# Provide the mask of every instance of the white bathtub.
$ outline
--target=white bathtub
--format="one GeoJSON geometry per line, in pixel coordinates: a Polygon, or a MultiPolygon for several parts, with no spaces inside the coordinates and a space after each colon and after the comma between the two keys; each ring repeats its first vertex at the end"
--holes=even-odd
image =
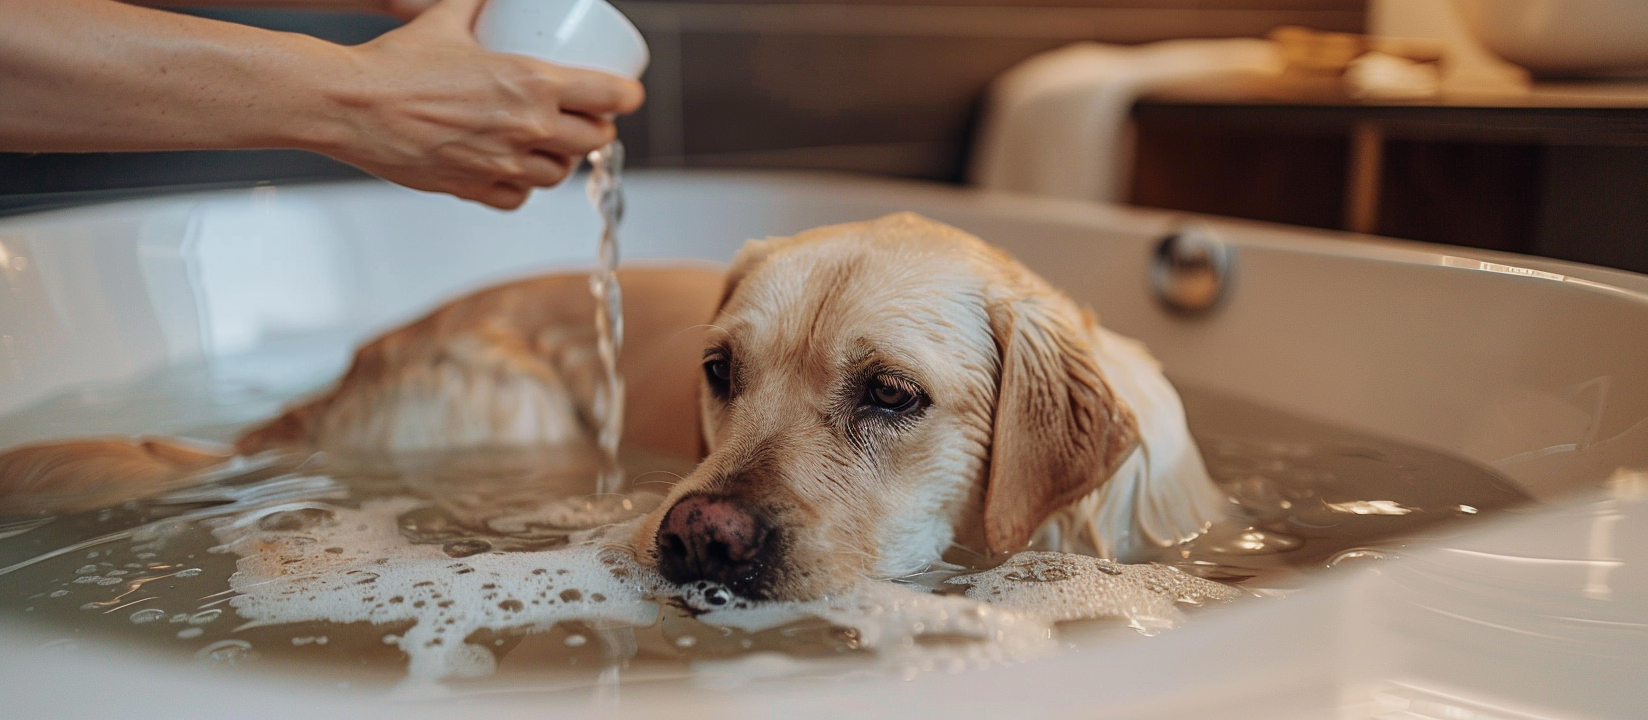
{"type": "MultiPolygon", "coordinates": [[[[946,712],[960,716],[1370,718],[1624,717],[1634,715],[1648,695],[1648,481],[1632,473],[1648,469],[1648,277],[1546,260],[1228,221],[1209,222],[1239,253],[1234,289],[1223,308],[1190,320],[1161,309],[1149,290],[1147,269],[1154,242],[1181,220],[1167,213],[996,196],[928,185],[814,174],[633,173],[623,247],[628,260],[727,259],[744,239],[911,209],[963,227],[1003,247],[1098,311],[1107,325],[1146,341],[1177,379],[1341,426],[1447,451],[1496,468],[1551,506],[1502,518],[1484,530],[1376,568],[1337,573],[1284,600],[1250,602],[1204,615],[1185,628],[1156,638],[1122,638],[1046,661],[984,673],[692,694],[629,692],[617,711],[659,717],[828,717],[946,712]]],[[[153,418],[55,412],[52,423],[36,422],[42,406],[202,360],[236,381],[282,387],[318,382],[340,369],[351,344],[469,288],[546,269],[592,264],[595,221],[578,187],[542,193],[512,215],[369,181],[173,196],[0,218],[0,445],[66,434],[149,431],[249,418],[153,418]],[[289,348],[291,363],[240,363],[237,355],[289,348]]],[[[457,698],[441,704],[400,704],[281,676],[224,678],[113,646],[66,656],[35,653],[43,629],[0,618],[0,681],[9,717],[208,716],[424,717],[483,710],[509,716],[608,713],[611,707],[548,707],[532,695],[457,698]]],[[[268,410],[252,401],[239,410],[248,417],[268,410]]]]}

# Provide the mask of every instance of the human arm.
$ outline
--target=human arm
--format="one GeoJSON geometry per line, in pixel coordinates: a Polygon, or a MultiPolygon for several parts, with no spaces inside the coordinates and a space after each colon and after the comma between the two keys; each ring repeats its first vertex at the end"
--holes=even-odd
{"type": "Polygon", "coordinates": [[[583,154],[615,136],[608,115],[633,111],[642,101],[639,84],[604,73],[552,65],[528,58],[484,51],[469,31],[482,0],[443,0],[406,25],[360,46],[339,46],[302,35],[275,32],[100,0],[0,0],[0,133],[0,151],[65,152],[292,147],[321,152],[408,187],[449,193],[502,208],[519,206],[532,187],[558,184],[583,154]]]}

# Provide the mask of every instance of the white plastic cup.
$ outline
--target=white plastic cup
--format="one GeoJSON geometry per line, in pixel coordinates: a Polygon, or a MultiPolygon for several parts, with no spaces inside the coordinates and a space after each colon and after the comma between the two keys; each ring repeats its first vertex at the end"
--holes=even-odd
{"type": "Polygon", "coordinates": [[[480,44],[491,50],[530,56],[557,64],[599,70],[631,78],[639,78],[650,60],[650,53],[643,37],[624,15],[604,0],[488,0],[476,21],[475,34],[480,44]]]}

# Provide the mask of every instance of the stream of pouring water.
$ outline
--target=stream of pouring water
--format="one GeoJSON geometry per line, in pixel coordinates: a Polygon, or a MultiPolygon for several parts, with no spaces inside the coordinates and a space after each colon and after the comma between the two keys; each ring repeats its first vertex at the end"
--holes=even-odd
{"type": "MultiPolygon", "coordinates": [[[[599,266],[590,278],[590,288],[595,301],[595,322],[597,350],[602,370],[594,395],[593,417],[597,425],[597,446],[602,456],[596,484],[596,493],[617,493],[623,484],[623,468],[618,455],[624,420],[624,380],[616,363],[623,341],[622,295],[617,275],[619,256],[617,232],[625,208],[621,176],[624,160],[624,145],[617,139],[587,155],[591,170],[586,185],[586,193],[601,218],[602,228],[599,243],[599,266]]],[[[596,684],[596,704],[601,707],[615,707],[619,701],[621,660],[606,667],[596,684]]],[[[607,647],[628,649],[622,660],[634,654],[635,636],[632,627],[597,629],[597,635],[607,647]]]]}
{"type": "Polygon", "coordinates": [[[617,456],[624,420],[624,381],[616,364],[623,340],[622,296],[616,273],[619,261],[617,233],[624,209],[621,175],[624,159],[624,148],[620,140],[588,153],[591,170],[585,189],[602,220],[602,230],[599,243],[599,266],[590,279],[590,287],[596,302],[595,317],[597,348],[603,371],[594,395],[593,415],[597,425],[597,444],[603,460],[597,483],[597,493],[615,493],[621,488],[623,472],[617,456]]]}

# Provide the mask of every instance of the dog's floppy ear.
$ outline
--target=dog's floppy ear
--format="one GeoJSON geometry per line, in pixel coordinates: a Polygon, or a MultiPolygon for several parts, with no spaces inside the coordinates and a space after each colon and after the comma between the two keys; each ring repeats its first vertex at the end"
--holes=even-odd
{"type": "Polygon", "coordinates": [[[1131,411],[1105,383],[1090,346],[1092,317],[1049,289],[994,302],[989,309],[990,322],[1001,360],[984,513],[985,538],[992,555],[1023,550],[1038,527],[1054,512],[1101,487],[1139,443],[1137,423],[1131,411]]]}

